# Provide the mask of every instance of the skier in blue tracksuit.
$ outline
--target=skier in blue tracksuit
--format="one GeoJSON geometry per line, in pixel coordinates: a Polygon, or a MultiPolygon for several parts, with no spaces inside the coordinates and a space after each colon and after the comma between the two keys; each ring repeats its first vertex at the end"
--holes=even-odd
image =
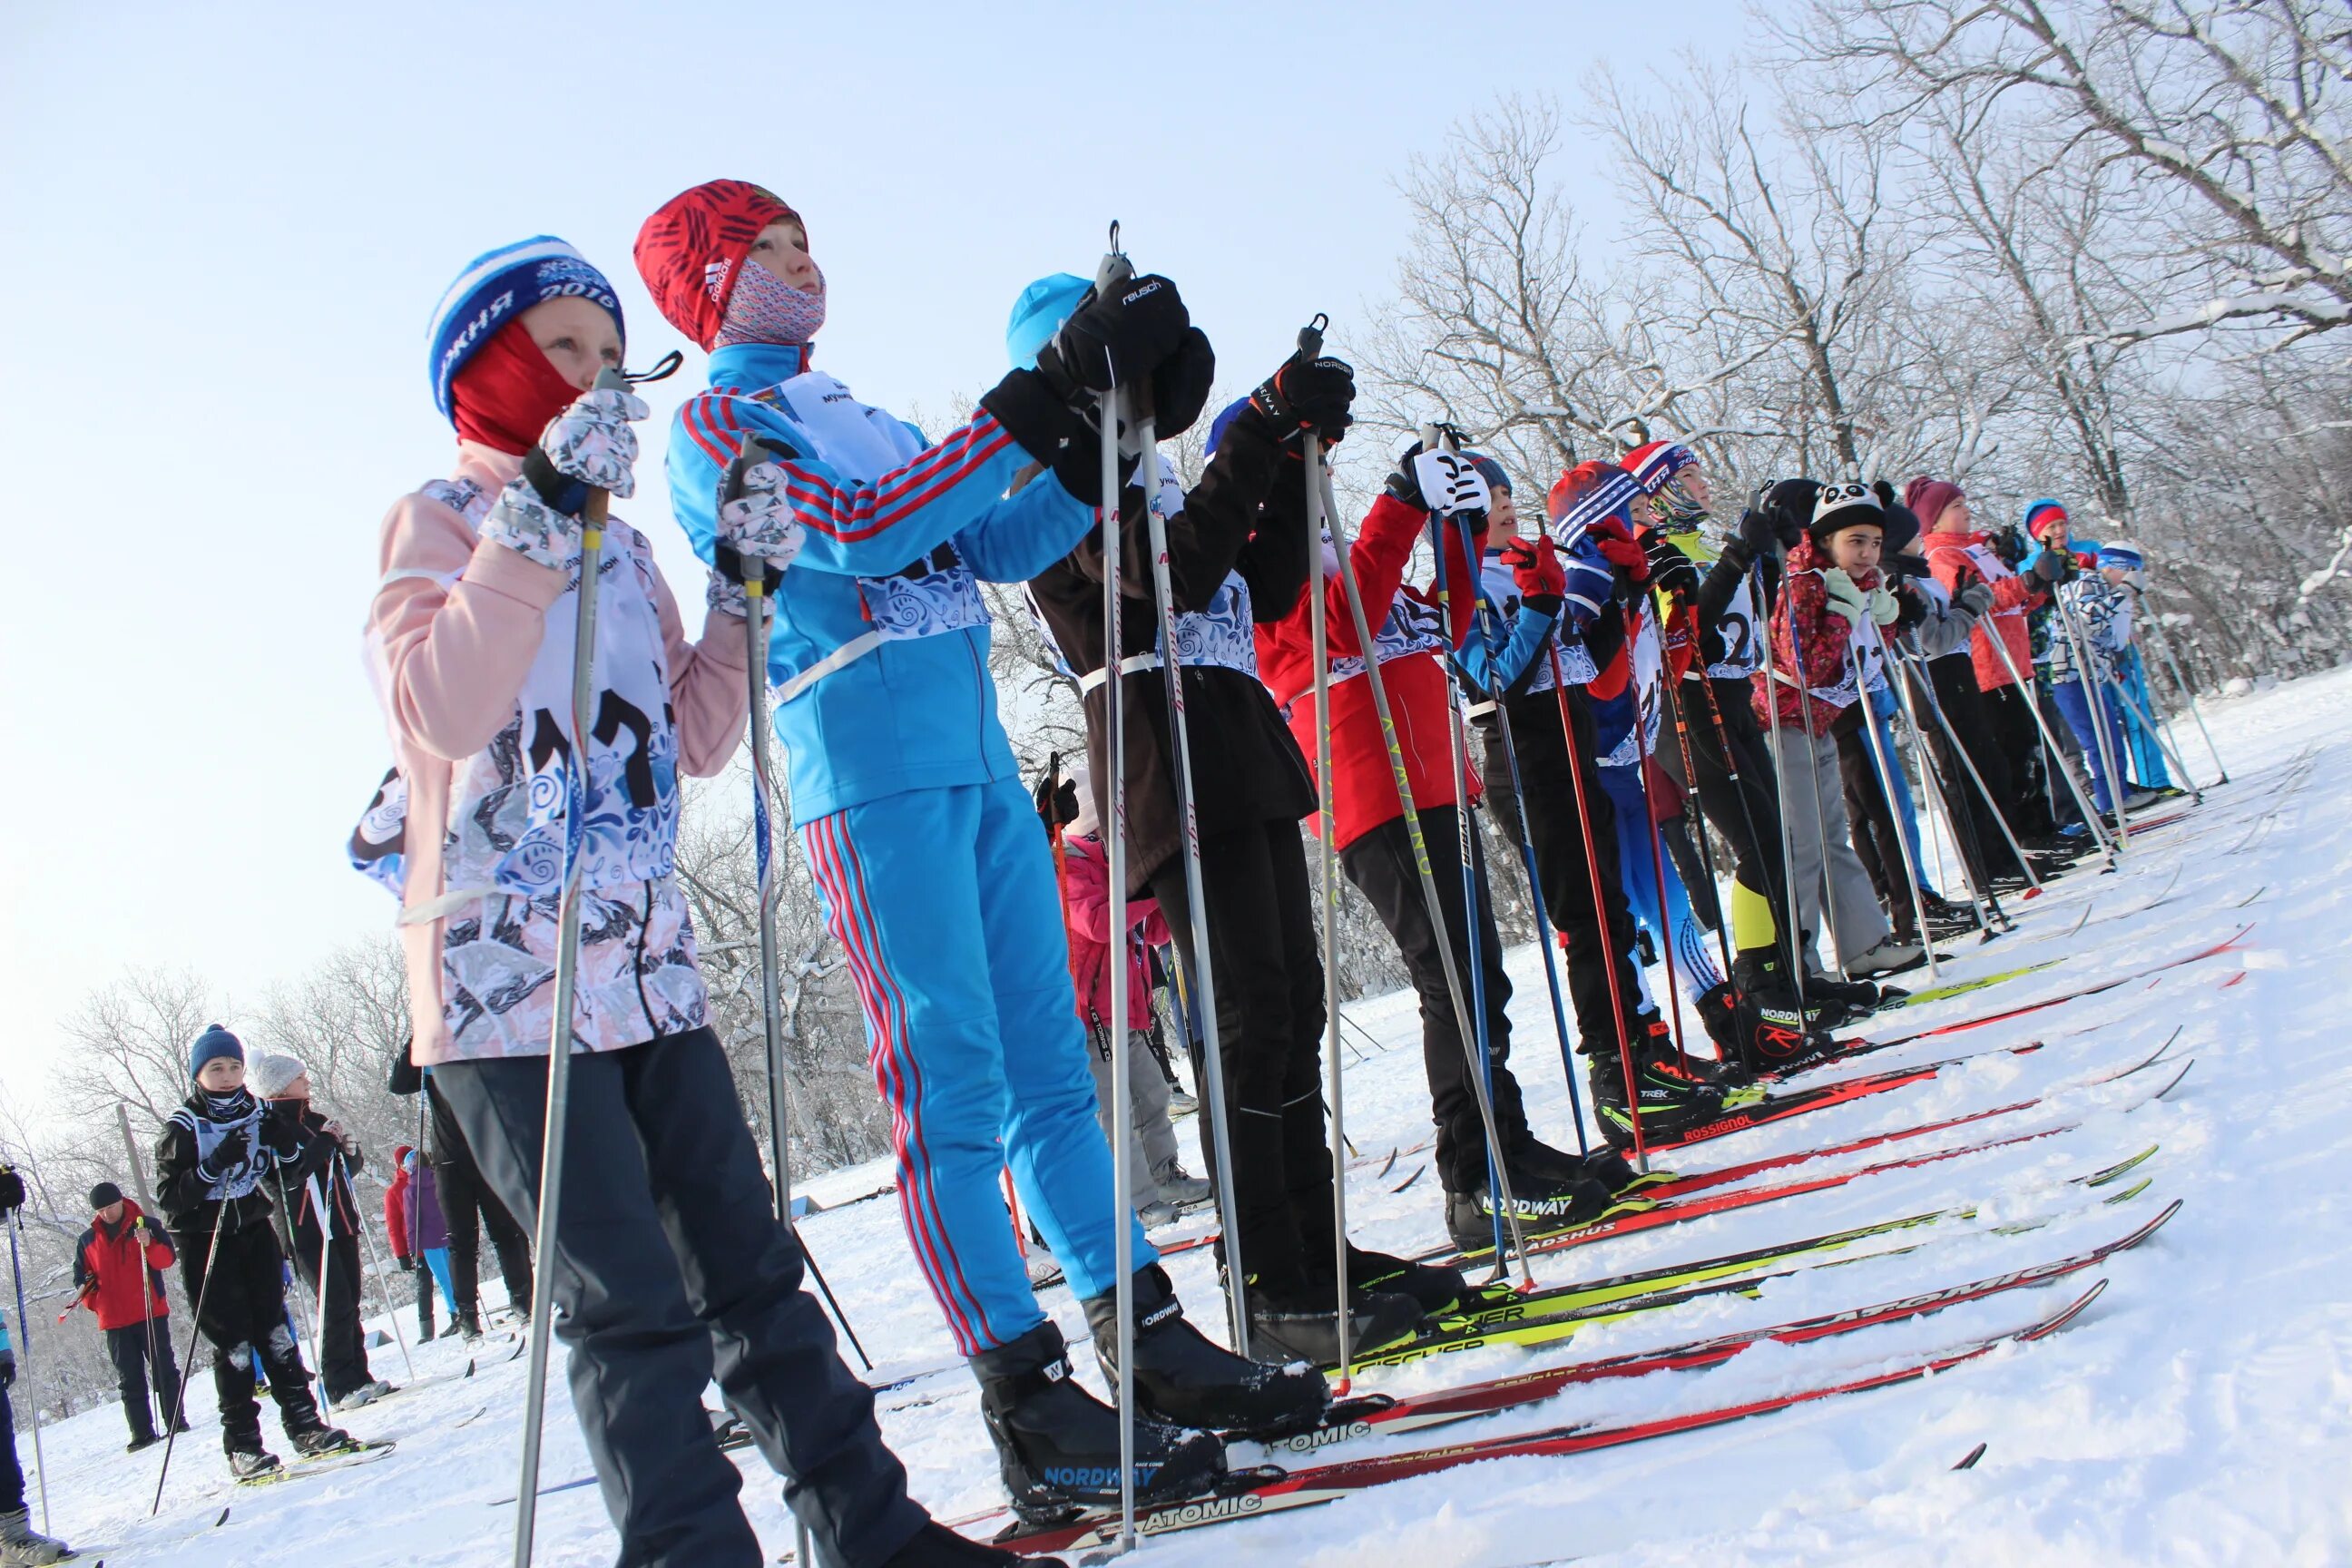
{"type": "Polygon", "coordinates": [[[1129,1224],[1137,1266],[1138,1491],[1154,1497],[1194,1489],[1223,1464],[1215,1437],[1181,1427],[1247,1427],[1258,1420],[1250,1394],[1273,1372],[1213,1347],[1184,1323],[1153,1251],[1115,1194],[1072,988],[1050,856],[995,707],[982,581],[1023,582],[1062,558],[1092,526],[1098,447],[1073,408],[1086,395],[1067,378],[1085,354],[1115,355],[1130,376],[1171,354],[1187,326],[1172,284],[1140,279],[1124,297],[1087,302],[1056,341],[1065,378],[1017,370],[981,400],[982,409],[937,445],[809,364],[808,340],[823,319],[823,286],[796,214],[760,186],[723,180],[686,191],[646,222],[635,250],[640,272],[671,323],[711,349],[709,386],[677,413],[667,458],[673,506],[700,554],[724,562],[723,550],[781,563],[767,669],[796,826],[860,996],[877,1081],[891,1110],[902,1216],[921,1273],[977,1376],[1015,1506],[1031,1512],[1118,1496],[1117,1418],[1069,1378],[1061,1332],[1038,1308],[997,1187],[1003,1169],[1086,1306],[1099,1347],[1115,1329],[1115,1224],[1129,1224]],[[784,452],[751,468],[741,497],[721,506],[726,469],[754,436],[784,452]],[[1023,468],[1055,468],[1022,485],[1023,468]]]}

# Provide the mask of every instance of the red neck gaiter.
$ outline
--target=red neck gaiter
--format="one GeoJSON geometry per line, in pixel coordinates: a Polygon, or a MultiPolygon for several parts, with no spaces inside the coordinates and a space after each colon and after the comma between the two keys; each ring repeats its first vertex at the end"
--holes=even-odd
{"type": "Polygon", "coordinates": [[[475,353],[451,383],[453,415],[459,437],[520,456],[536,445],[546,426],[583,394],[557,371],[518,319],[505,326],[475,353]]]}

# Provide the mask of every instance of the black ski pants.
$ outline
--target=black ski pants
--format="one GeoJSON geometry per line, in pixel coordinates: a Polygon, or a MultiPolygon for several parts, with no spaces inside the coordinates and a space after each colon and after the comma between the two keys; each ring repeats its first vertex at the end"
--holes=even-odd
{"type": "Polygon", "coordinates": [[[1707,821],[1732,851],[1734,881],[1770,904],[1777,927],[1784,933],[1792,928],[1787,907],[1787,881],[1780,834],[1780,805],[1768,743],[1756,721],[1746,685],[1734,679],[1681,681],[1677,696],[1684,704],[1691,748],[1692,789],[1707,821]]]}
{"type": "Polygon", "coordinates": [[[1916,941],[1911,886],[1900,831],[1878,773],[1877,757],[1868,731],[1865,698],[1853,703],[1833,726],[1843,790],[1853,847],[1898,940],[1916,941]]]}
{"type": "Polygon", "coordinates": [[[1443,937],[1433,923],[1404,819],[1397,816],[1356,838],[1339,852],[1342,867],[1397,942],[1417,994],[1423,1039],[1423,1058],[1436,1133],[1436,1169],[1447,1193],[1474,1194],[1488,1183],[1488,1146],[1471,1075],[1477,1045],[1462,1041],[1443,955],[1448,947],[1464,986],[1482,975],[1486,1045],[1486,1073],[1503,1159],[1507,1162],[1530,1137],[1520,1088],[1508,1065],[1511,1035],[1507,1008],[1511,994],[1493,912],[1483,847],[1474,834],[1472,844],[1476,898],[1475,917],[1465,919],[1460,809],[1451,805],[1423,809],[1419,816],[1444,924],[1443,937]],[[1478,952],[1475,968],[1471,952],[1474,930],[1478,952]]]}
{"type": "Polygon", "coordinates": [[[26,1508],[25,1477],[16,1453],[12,1404],[6,1388],[0,1388],[0,1513],[13,1513],[26,1508]]]}
{"type": "Polygon", "coordinates": [[[1981,694],[1989,749],[2000,755],[2001,785],[1997,785],[2008,820],[2021,838],[2045,837],[2055,831],[2058,822],[2072,812],[2064,799],[2065,785],[2047,771],[2057,760],[2044,754],[2030,692],[2012,684],[1981,694]]]}
{"type": "Polygon", "coordinates": [[[288,1321],[282,1260],[276,1235],[264,1222],[218,1235],[194,1230],[174,1233],[185,1300],[197,1304],[196,1327],[214,1349],[213,1377],[221,1415],[225,1451],[251,1450],[260,1446],[259,1408],[255,1393],[255,1366],[259,1364],[289,1437],[321,1426],[307,1372],[288,1321]]]}
{"type": "Polygon", "coordinates": [[[427,1080],[425,1092],[431,1103],[431,1155],[439,1202],[446,1226],[453,1294],[459,1312],[478,1312],[481,1235],[487,1229],[513,1310],[526,1315],[531,1307],[532,1276],[529,1237],[483,1177],[454,1113],[427,1080]]]}
{"type": "Polygon", "coordinates": [[[1615,1058],[1620,1045],[1617,1003],[1622,1000],[1626,1027],[1636,1032],[1642,994],[1632,959],[1636,937],[1620,872],[1614,808],[1597,774],[1592,721],[1581,693],[1571,693],[1566,705],[1574,733],[1562,730],[1560,699],[1551,690],[1516,700],[1512,718],[1533,853],[1549,921],[1564,938],[1567,984],[1579,1037],[1577,1050],[1589,1057],[1615,1058]],[[1590,813],[1591,857],[1579,805],[1578,778],[1580,774],[1583,805],[1590,813]],[[1593,887],[1597,868],[1601,902],[1596,907],[1593,887]]]}
{"type": "Polygon", "coordinates": [[[320,1287],[320,1236],[315,1225],[297,1228],[295,1267],[311,1310],[320,1312],[320,1352],[321,1380],[331,1405],[373,1381],[365,1352],[362,1319],[360,1237],[353,1234],[339,1234],[324,1240],[327,1268],[323,1300],[320,1287]]]}
{"type": "MultiPolygon", "coordinates": [[[[620,1568],[761,1568],[763,1552],[737,1500],[742,1476],[717,1445],[700,1394],[712,1379],[783,1482],[784,1500],[809,1527],[824,1562],[838,1568],[876,1568],[925,1523],[925,1512],[907,1497],[904,1469],[880,1441],[870,1390],[841,1363],[831,1325],[803,1285],[803,1256],[794,1233],[773,1216],[773,1199],[716,1036],[707,1027],[616,1050],[575,1054],[571,1062],[562,1205],[553,1258],[541,1260],[556,1306],[556,1333],[569,1348],[572,1396],[609,1512],[621,1537],[620,1568]]],[[[513,1215],[535,1225],[546,1095],[544,1057],[448,1062],[434,1070],[486,1178],[513,1215]]]]}
{"type": "Polygon", "coordinates": [[[180,1380],[172,1342],[172,1325],[169,1317],[156,1317],[140,1324],[105,1330],[109,1356],[115,1369],[121,1403],[131,1438],[149,1441],[169,1429],[180,1398],[180,1380]]]}
{"type": "MultiPolygon", "coordinates": [[[[1319,1065],[1325,1017],[1321,958],[1301,830],[1294,819],[1274,819],[1201,838],[1201,869],[1227,1116],[1243,1270],[1270,1291],[1298,1290],[1318,1275],[1328,1277],[1334,1254],[1332,1176],[1319,1065]]],[[[1187,975],[1198,973],[1181,855],[1155,868],[1148,886],[1161,905],[1187,975]]],[[[1208,1118],[1202,1116],[1200,1133],[1210,1169],[1214,1169],[1208,1118]]]]}

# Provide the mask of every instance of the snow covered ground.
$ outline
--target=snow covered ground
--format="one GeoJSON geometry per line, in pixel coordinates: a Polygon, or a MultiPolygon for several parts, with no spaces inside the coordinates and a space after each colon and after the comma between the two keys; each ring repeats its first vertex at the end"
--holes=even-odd
{"type": "MultiPolygon", "coordinates": [[[[2209,713],[2233,774],[2190,819],[2147,834],[2113,877],[2081,868],[2017,911],[2021,929],[1994,944],[1955,946],[1948,980],[2064,954],[2063,967],[1878,1021],[1880,1036],[2021,1004],[2192,952],[2253,921],[2240,949],[2043,1012],[1879,1054],[1874,1068],[2040,1038],[2047,1050],[1979,1057],[1921,1085],[1693,1149],[1667,1163],[1695,1170],[2055,1093],[2034,1110],[1903,1146],[1916,1152],[2001,1130],[2079,1121],[2063,1134],[1538,1259],[1544,1285],[1753,1247],[1969,1200],[1978,1218],[1937,1226],[1916,1250],[1772,1280],[1755,1300],[1732,1295],[1592,1330],[1542,1354],[1485,1350],[1360,1385],[1403,1391],[1836,1310],[2040,1262],[2116,1235],[2176,1196],[2188,1205],[2152,1242],[2096,1269],[2112,1288],[2066,1332],[1909,1384],[1602,1454],[1487,1463],[1396,1485],[1327,1508],[1162,1538],[1142,1554],[1171,1568],[1232,1562],[1486,1568],[1572,1560],[1628,1563],[2325,1563],[2352,1561],[2352,1220],[2346,1183],[2352,1060],[2338,1049],[2352,911],[2352,671],[2217,705],[2209,713]],[[2168,1100],[2121,1111],[2131,1086],[2081,1087],[2102,1069],[2144,1057],[2168,1039],[2195,1070],[2168,1100]],[[2064,1181],[2154,1144],[2149,1191],[2114,1209],[2064,1181]],[[2058,1214],[2058,1223],[2018,1236],[1990,1232],[2000,1220],[2058,1214]]],[[[469,1358],[453,1339],[417,1348],[414,1381],[388,1346],[376,1370],[410,1388],[348,1425],[401,1447],[381,1463],[257,1489],[228,1483],[203,1380],[158,1519],[146,1520],[159,1451],[126,1458],[120,1414],[97,1409],[45,1434],[52,1522],[89,1558],[115,1563],[430,1568],[507,1559],[522,1366],[495,1338],[469,1358]]],[[[1584,1386],[1547,1403],[1447,1430],[1448,1439],[1731,1404],[2026,1322],[2063,1300],[2062,1285],[1813,1345],[1757,1347],[1717,1369],[1584,1386]]],[[[1434,1179],[1404,1182],[1427,1120],[1411,1002],[1397,996],[1354,1005],[1348,1125],[1365,1159],[1351,1174],[1350,1214],[1359,1237],[1402,1252],[1442,1239],[1434,1179]]],[[[819,1178],[805,1237],[884,1373],[950,1361],[947,1336],[907,1264],[893,1202],[847,1202],[887,1179],[875,1165],[819,1178]]],[[[957,1370],[882,1395],[885,1430],[933,1511],[955,1519],[999,1501],[971,1380],[957,1370]]],[[[1514,954],[1516,1059],[1541,1133],[1573,1142],[1539,963],[1533,949],[1514,954]]],[[[593,1484],[552,1491],[541,1503],[541,1563],[608,1563],[614,1542],[593,1484]]],[[[544,1485],[588,1475],[560,1369],[551,1382],[544,1485]]],[[[770,1475],[747,1452],[745,1504],[772,1551],[789,1551],[793,1531],[770,1475]]],[[[1195,1320],[1222,1321],[1209,1256],[1196,1249],[1171,1261],[1195,1320]]],[[[1084,1337],[1077,1305],[1061,1289],[1044,1298],[1075,1342],[1084,1337]]]]}

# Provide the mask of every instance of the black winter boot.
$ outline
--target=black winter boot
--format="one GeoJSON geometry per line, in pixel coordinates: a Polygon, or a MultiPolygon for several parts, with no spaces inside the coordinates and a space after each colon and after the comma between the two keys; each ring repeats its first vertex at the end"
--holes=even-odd
{"type": "MultiPolygon", "coordinates": [[[[1260,1354],[1279,1354],[1320,1367],[1338,1365],[1339,1352],[1337,1295],[1329,1281],[1276,1286],[1253,1279],[1245,1289],[1252,1349],[1260,1354]]],[[[1359,1289],[1350,1292],[1349,1348],[1354,1352],[1392,1344],[1414,1334],[1423,1316],[1422,1309],[1411,1296],[1388,1292],[1369,1292],[1359,1289]]]]}
{"type": "Polygon", "coordinates": [[[883,1568],[1067,1568],[1064,1559],[1045,1557],[1027,1557],[965,1537],[935,1521],[929,1521],[883,1564],[883,1568]]]}
{"type": "MultiPolygon", "coordinates": [[[[1564,1183],[1547,1182],[1521,1170],[1512,1172],[1511,1215],[1517,1218],[1523,1238],[1576,1227],[1595,1219],[1612,1205],[1609,1190],[1580,1175],[1564,1183]]],[[[1496,1206],[1488,1185],[1483,1184],[1472,1193],[1448,1194],[1447,1221],[1449,1235],[1465,1251],[1477,1252],[1492,1250],[1496,1206]]]]}
{"type": "Polygon", "coordinates": [[[310,1458],[358,1449],[361,1446],[349,1433],[334,1426],[321,1424],[288,1433],[289,1441],[302,1458],[310,1458]]]}
{"type": "MultiPolygon", "coordinates": [[[[1180,1426],[1210,1428],[1263,1436],[1293,1433],[1312,1427],[1328,1406],[1328,1384],[1313,1368],[1300,1363],[1279,1365],[1243,1358],[1204,1338],[1184,1317],[1164,1269],[1153,1263],[1134,1276],[1134,1383],[1139,1412],[1180,1426]]],[[[1117,1388],[1117,1294],[1107,1292],[1082,1302],[1106,1380],[1117,1388]]]]}
{"type": "Polygon", "coordinates": [[[1708,992],[1699,1002],[1700,1014],[1727,1064],[1736,1064],[1752,1077],[1781,1071],[1804,1062],[1833,1055],[1839,1047],[1834,1038],[1825,1033],[1806,1029],[1793,1001],[1786,1008],[1769,1005],[1726,983],[1708,992]]]}
{"type": "Polygon", "coordinates": [[[1458,1310],[1473,1294],[1473,1289],[1459,1269],[1361,1249],[1350,1244],[1348,1252],[1350,1289],[1359,1295],[1403,1295],[1412,1300],[1425,1317],[1458,1310]]]}
{"type": "MultiPolygon", "coordinates": [[[[971,1357],[970,1363],[982,1389],[984,1420],[1000,1458],[1001,1473],[1017,1516],[1033,1524],[1058,1523],[1078,1509],[1118,1504],[1121,1489],[1119,1415],[1076,1383],[1060,1330],[1049,1320],[1011,1342],[971,1357]]],[[[1223,1444],[1211,1433],[1172,1427],[1138,1414],[1134,1424],[1136,1500],[1154,1505],[1199,1493],[1225,1471],[1223,1444]]]]}
{"type": "Polygon", "coordinates": [[[1720,1091],[1695,1084],[1684,1084],[1636,1072],[1635,1098],[1629,1102],[1622,1065],[1612,1056],[1588,1058],[1588,1079],[1594,1099],[1597,1117],[1607,1140],[1620,1149],[1634,1146],[1633,1131],[1637,1115],[1643,1139],[1674,1139],[1719,1117],[1724,1107],[1720,1091]]]}

